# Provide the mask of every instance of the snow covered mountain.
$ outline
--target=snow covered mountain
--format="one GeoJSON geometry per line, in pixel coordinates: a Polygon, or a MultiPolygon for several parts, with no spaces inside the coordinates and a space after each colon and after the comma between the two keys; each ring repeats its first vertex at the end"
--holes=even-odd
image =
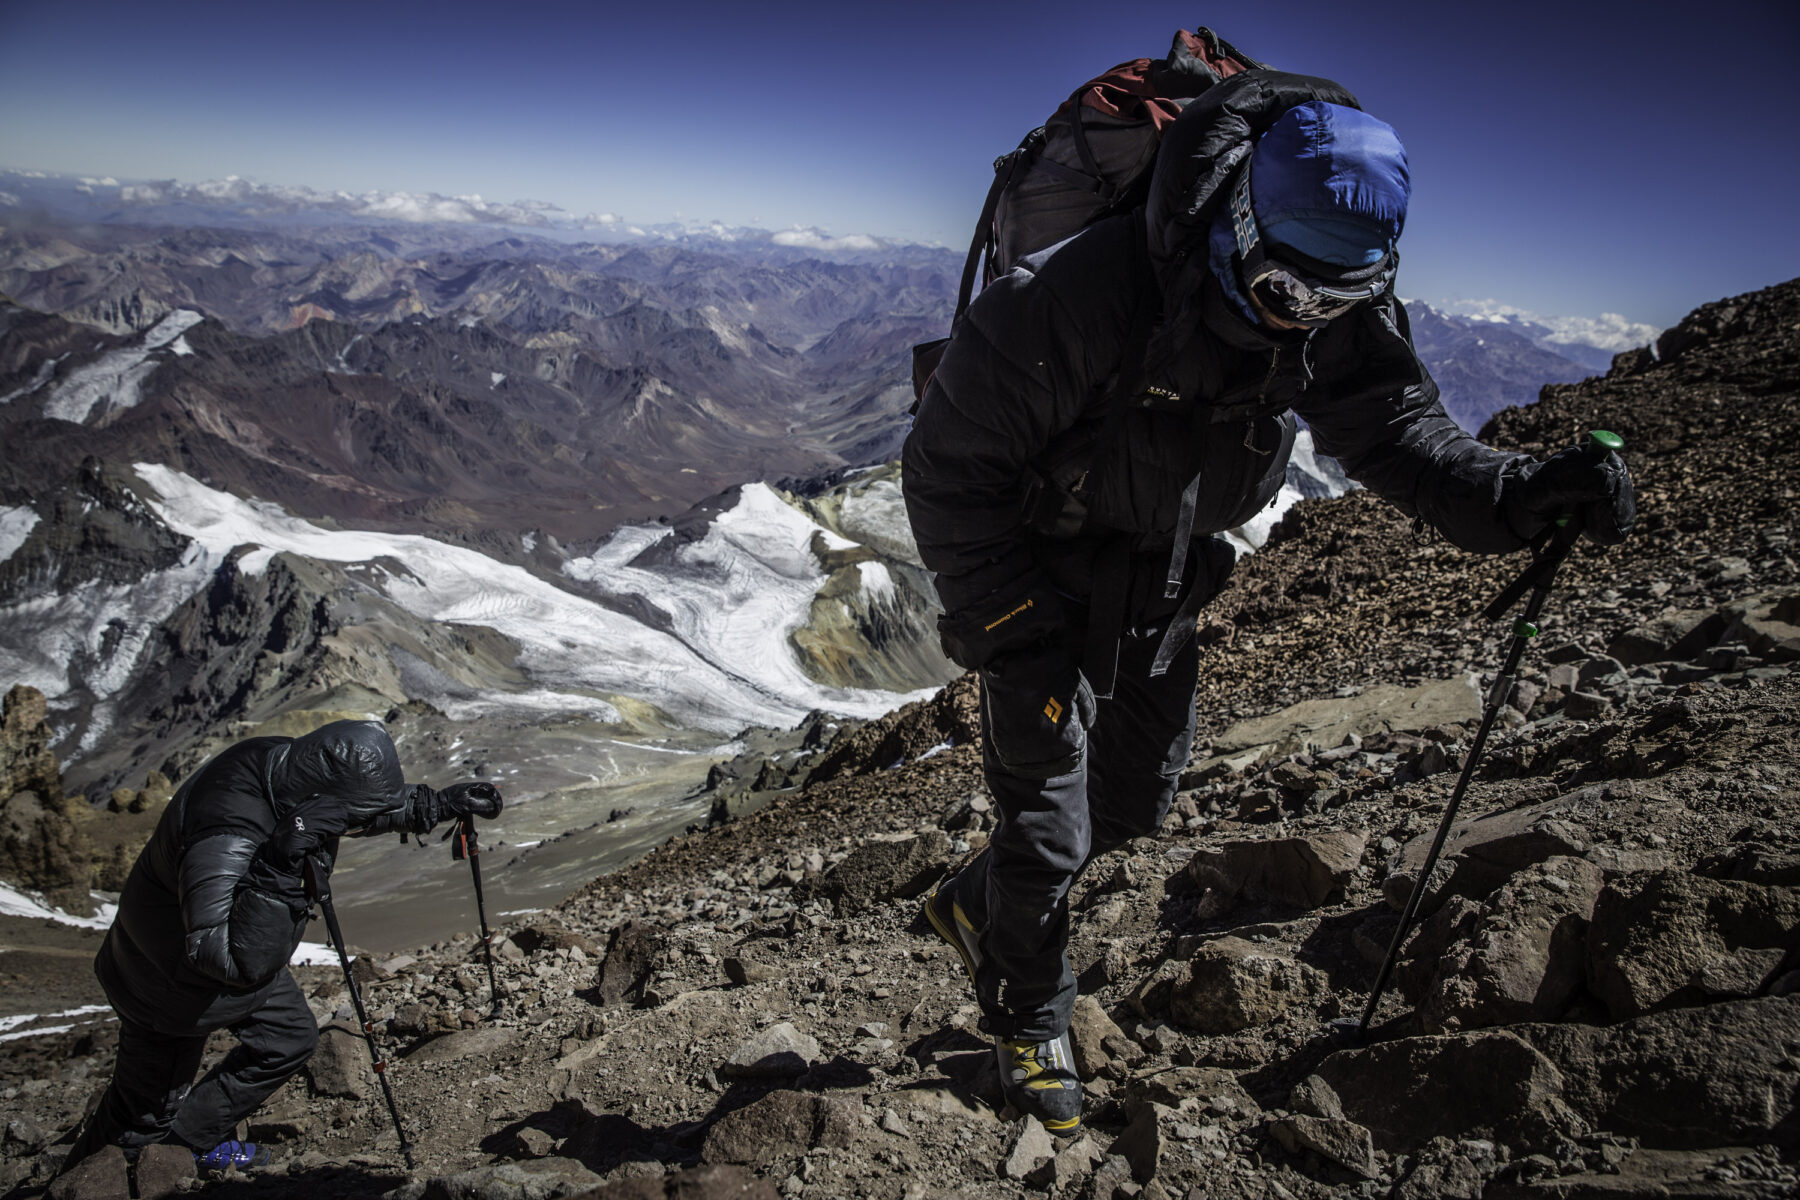
{"type": "Polygon", "coordinates": [[[1654,344],[1660,332],[1657,327],[1629,320],[1619,314],[1604,313],[1597,317],[1546,316],[1490,300],[1457,300],[1440,306],[1442,314],[1497,329],[1508,329],[1520,333],[1538,347],[1559,354],[1597,372],[1604,372],[1618,353],[1654,344]]]}
{"type": "Polygon", "coordinates": [[[584,555],[545,549],[528,567],[430,537],[330,528],[212,487],[164,464],[140,463],[127,473],[90,464],[67,488],[37,505],[0,509],[0,677],[43,690],[65,731],[58,754],[77,760],[77,783],[106,774],[120,744],[139,762],[147,741],[174,755],[223,722],[268,719],[291,709],[376,710],[422,702],[455,723],[491,712],[581,715],[632,738],[702,730],[717,738],[754,725],[789,728],[813,709],[855,717],[877,716],[955,673],[935,650],[927,579],[912,554],[891,473],[870,472],[841,485],[839,529],[828,528],[765,484],[745,485],[675,523],[624,526],[584,555]],[[839,657],[857,662],[884,690],[839,681],[824,656],[795,649],[795,632],[819,623],[821,605],[835,609],[839,657]],[[863,527],[880,550],[843,535],[863,527]]]}

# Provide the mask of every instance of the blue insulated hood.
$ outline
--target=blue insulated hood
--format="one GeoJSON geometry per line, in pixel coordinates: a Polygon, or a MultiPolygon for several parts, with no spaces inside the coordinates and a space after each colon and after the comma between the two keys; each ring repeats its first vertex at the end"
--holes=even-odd
{"type": "Polygon", "coordinates": [[[1392,127],[1360,110],[1324,101],[1311,101],[1288,110],[1258,139],[1251,163],[1251,193],[1256,218],[1275,258],[1283,245],[1314,261],[1355,269],[1374,266],[1391,253],[1403,227],[1410,193],[1410,177],[1404,148],[1392,127]]]}

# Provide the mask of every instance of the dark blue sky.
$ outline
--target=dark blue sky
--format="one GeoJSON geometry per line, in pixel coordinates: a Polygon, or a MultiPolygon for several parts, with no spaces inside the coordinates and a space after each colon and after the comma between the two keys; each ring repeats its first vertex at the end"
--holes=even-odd
{"type": "Polygon", "coordinates": [[[272,183],[542,199],[647,223],[681,217],[965,243],[993,160],[1085,78],[1124,58],[1163,53],[1176,26],[1206,23],[1272,65],[1338,79],[1402,133],[1411,157],[1416,190],[1403,250],[1402,293],[1427,299],[1488,298],[1546,313],[1623,316],[1665,326],[1699,303],[1800,275],[1800,150],[1791,59],[1800,45],[1800,5],[1732,0],[1703,4],[1289,2],[1229,5],[1014,3],[577,4],[573,3],[88,3],[0,0],[0,164],[191,181],[239,173],[272,183]]]}

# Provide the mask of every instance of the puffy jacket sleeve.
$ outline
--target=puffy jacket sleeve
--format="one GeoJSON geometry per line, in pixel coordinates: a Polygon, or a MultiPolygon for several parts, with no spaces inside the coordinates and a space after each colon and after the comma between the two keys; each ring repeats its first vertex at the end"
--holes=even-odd
{"type": "MultiPolygon", "coordinates": [[[[1077,423],[1094,392],[1096,380],[1116,369],[1129,315],[1120,303],[1072,302],[1068,293],[1030,269],[1036,258],[981,291],[961,321],[926,391],[903,451],[904,496],[923,563],[938,575],[937,588],[947,610],[954,612],[1036,573],[1021,518],[1028,463],[1057,434],[1077,423]]],[[[1077,250],[1079,238],[1058,253],[1077,250]]]]}
{"type": "Polygon", "coordinates": [[[282,750],[286,739],[258,739],[233,746],[190,779],[171,804],[179,804],[181,849],[174,870],[185,957],[192,970],[228,989],[243,991],[262,985],[286,964],[301,936],[304,918],[280,893],[301,896],[300,879],[269,874],[257,854],[274,833],[276,818],[264,780],[268,759],[282,750]],[[254,886],[248,878],[263,880],[263,886],[254,886]]]}
{"type": "Polygon", "coordinates": [[[1410,516],[1422,518],[1457,546],[1475,553],[1504,553],[1526,544],[1505,522],[1500,504],[1503,489],[1531,457],[1491,449],[1460,428],[1445,412],[1436,385],[1413,348],[1403,306],[1392,295],[1358,312],[1358,320],[1338,322],[1320,334],[1316,354],[1317,383],[1295,407],[1312,429],[1316,450],[1337,458],[1349,476],[1410,516]]]}
{"type": "Polygon", "coordinates": [[[200,973],[234,989],[253,989],[274,976],[288,961],[299,938],[300,918],[285,900],[254,887],[243,879],[262,843],[242,831],[212,833],[192,843],[179,864],[178,885],[188,962],[200,973]]]}

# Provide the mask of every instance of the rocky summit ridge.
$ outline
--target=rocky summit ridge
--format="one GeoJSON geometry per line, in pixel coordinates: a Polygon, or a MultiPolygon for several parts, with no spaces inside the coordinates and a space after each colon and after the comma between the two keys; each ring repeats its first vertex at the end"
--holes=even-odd
{"type": "MultiPolygon", "coordinates": [[[[1414,538],[1408,521],[1362,494],[1297,505],[1207,613],[1198,712],[1202,735],[1164,829],[1099,861],[1077,886],[1072,953],[1082,986],[1073,1037],[1089,1100],[1087,1131],[1068,1143],[996,1109],[997,1083],[956,958],[918,920],[918,896],[983,843],[994,821],[980,781],[973,680],[837,736],[801,788],[737,819],[683,836],[541,913],[505,922],[497,998],[468,936],[357,964],[420,1165],[404,1171],[333,968],[299,969],[326,1031],[318,1057],[253,1119],[247,1133],[277,1145],[273,1169],[202,1186],[220,1196],[582,1197],[738,1196],[1401,1197],[1789,1196],[1800,1187],[1800,675],[1800,577],[1791,542],[1800,440],[1800,282],[1706,306],[1607,373],[1498,416],[1485,433],[1500,446],[1550,450],[1597,426],[1621,432],[1640,491],[1643,527],[1627,545],[1568,563],[1436,873],[1418,877],[1503,647],[1478,612],[1522,560],[1479,560],[1414,538]],[[1359,1012],[1404,901],[1423,887],[1422,915],[1367,1046],[1334,1040],[1327,1023],[1359,1012]]],[[[35,1195],[109,1062],[116,1029],[102,1021],[9,1043],[0,1088],[9,1110],[0,1179],[35,1195]]],[[[118,1165],[98,1160],[75,1195],[102,1195],[118,1165]]],[[[198,1186],[152,1175],[145,1196],[198,1186]]]]}

